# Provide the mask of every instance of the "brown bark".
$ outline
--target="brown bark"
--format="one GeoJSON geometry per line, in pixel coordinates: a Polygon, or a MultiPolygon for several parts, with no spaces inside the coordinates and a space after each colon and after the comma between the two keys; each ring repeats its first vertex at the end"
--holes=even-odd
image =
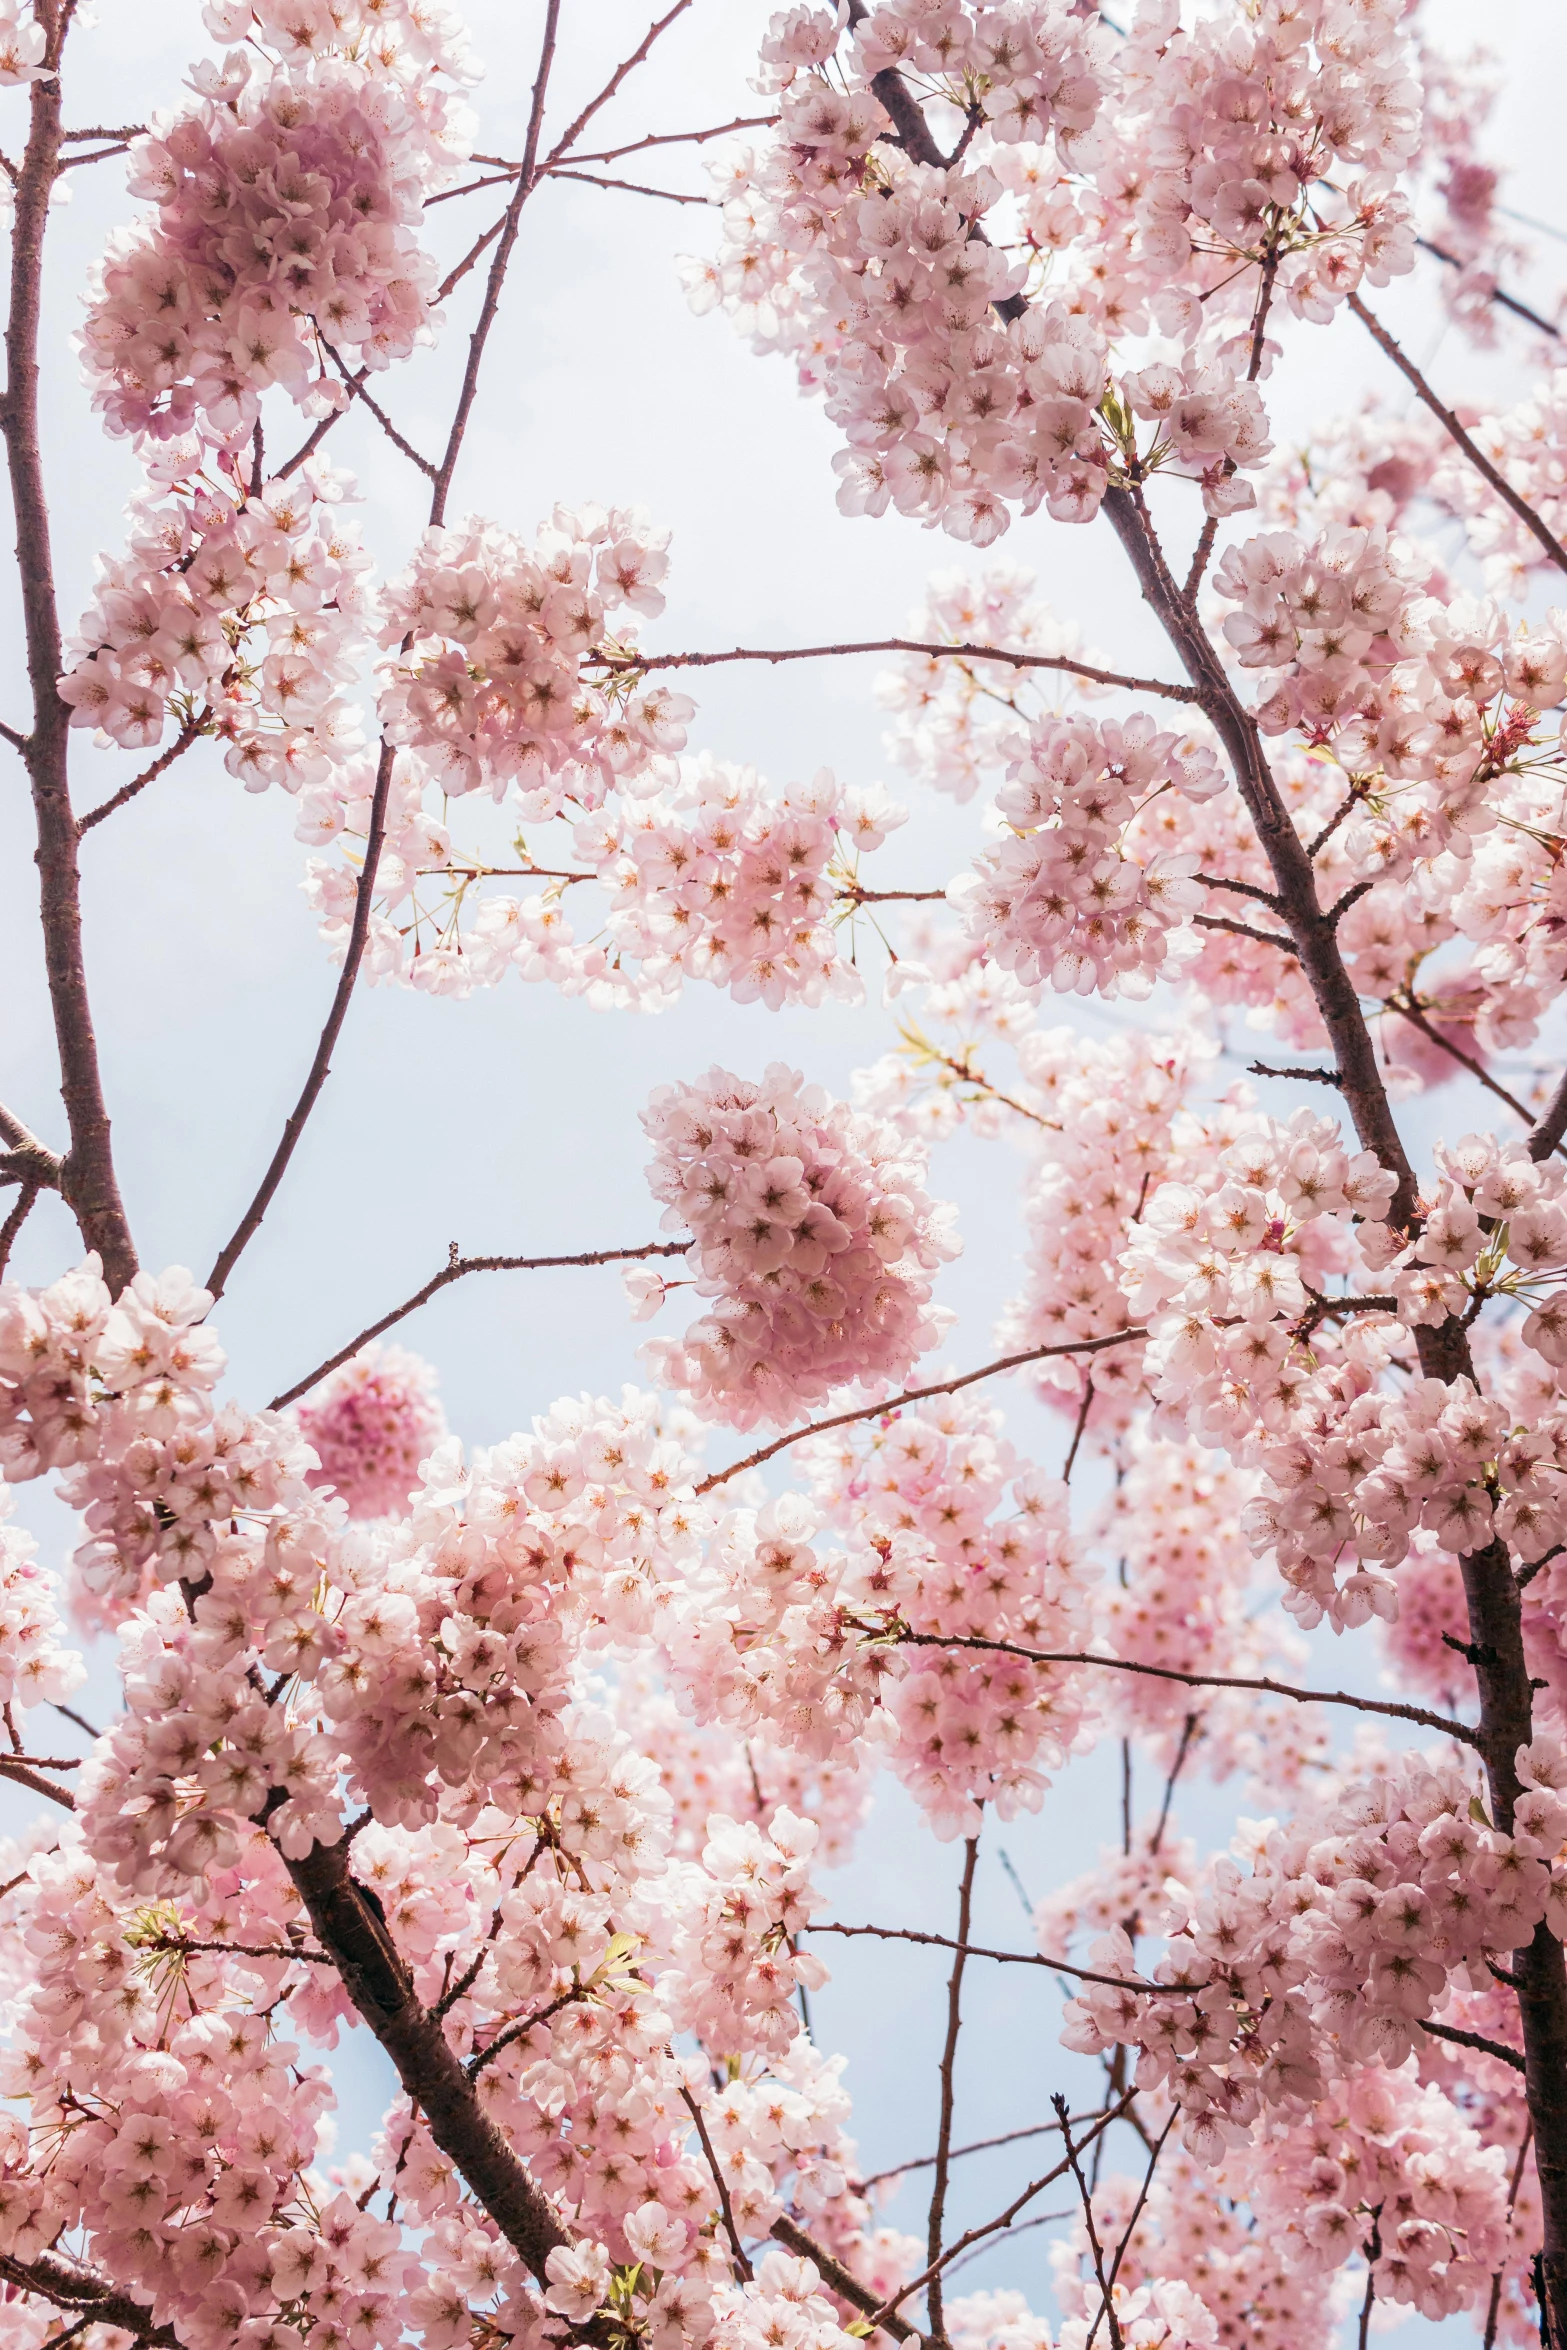
{"type": "MultiPolygon", "coordinates": [[[[31,87],[29,136],[16,182],[10,298],[6,330],[7,380],[0,415],[16,528],[16,550],[34,724],[23,748],[34,802],[45,961],[69,1132],[60,1185],[88,1248],[98,1251],[109,1288],[117,1295],[137,1271],[137,1258],[115,1171],[82,948],[77,826],[71,806],[68,775],[69,710],[57,691],[62,655],[39,432],[38,358],[43,256],[49,201],[62,141],[60,79],[53,71],[31,87]]],[[[46,64],[58,69],[68,13],[57,0],[40,0],[38,13],[47,37],[46,64]]]]}
{"type": "Polygon", "coordinates": [[[437,2020],[419,2003],[407,1968],[386,1925],[350,1872],[350,1846],[315,1846],[305,1858],[286,1863],[322,1948],[332,1957],[354,2006],[395,2065],[402,2087],[420,2111],[433,2138],[536,2279],[543,2281],[548,2253],[573,2241],[550,2203],[482,2109],[475,2087],[437,2020]]]}
{"type": "MultiPolygon", "coordinates": [[[[1209,639],[1172,580],[1137,492],[1111,488],[1104,507],[1132,561],[1145,599],[1164,628],[1221,739],[1273,874],[1281,917],[1290,931],[1334,1050],[1343,1091],[1360,1140],[1398,1180],[1390,1218],[1403,1227],[1418,1211],[1417,1183],[1387,1100],[1366,1020],[1339,948],[1334,925],[1319,905],[1312,862],[1275,787],[1255,722],[1241,704],[1209,639]]],[[[1528,2100],[1542,2203],[1545,2281],[1554,2338],[1567,2342],[1567,1974],[1561,1944],[1543,1923],[1515,1959],[1528,2100]]],[[[1495,1541],[1461,1561],[1479,1706],[1478,1746],[1484,1760],[1493,1821],[1506,1831],[1520,1791],[1515,1754],[1532,1737],[1532,1689],[1523,1646],[1519,1592],[1504,1543],[1495,1541]]],[[[1475,1375],[1466,1334],[1456,1319],[1415,1333],[1421,1372],[1449,1383],[1475,1375]]],[[[1550,1114],[1539,1132],[1546,1149],[1552,1140],[1550,1114]]]]}

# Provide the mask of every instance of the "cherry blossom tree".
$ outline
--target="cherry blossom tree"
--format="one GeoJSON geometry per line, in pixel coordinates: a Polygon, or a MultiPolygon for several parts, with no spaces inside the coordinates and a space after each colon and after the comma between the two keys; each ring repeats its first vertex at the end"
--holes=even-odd
{"type": "Polygon", "coordinates": [[[486,153],[464,29],[437,0],[206,0],[204,52],[142,124],[74,127],[71,69],[94,34],[71,0],[0,0],[11,275],[1,407],[30,707],[0,728],[32,791],[40,930],[64,1105],[0,1109],[0,1275],[38,1202],[56,1194],[78,1236],[43,1281],[0,1284],[0,1776],[33,1800],[0,1882],[0,2274],[6,2349],[355,2350],[591,2344],[598,2350],[833,2350],[871,2335],[939,2350],[1308,2350],[1387,2312],[1467,2319],[1482,2342],[1567,2344],[1567,923],[1567,376],[1486,146],[1487,66],[1442,55],[1403,0],[919,0],[786,7],[725,118],[624,135],[624,99],[694,0],[676,0],[572,116],[556,95],[572,0],[528,0],[504,61],[532,90],[520,154],[486,153]],[[661,642],[671,537],[641,508],[516,513],[462,461],[523,218],[562,179],[696,207],[685,289],[821,401],[843,513],[914,516],[976,552],[852,643],[682,647],[661,642]],[[220,1314],[374,983],[458,1000],[511,974],[629,1016],[704,985],[747,1007],[745,1066],[696,1069],[627,1108],[647,1151],[649,1237],[577,1252],[450,1258],[267,1402],[219,1345],[220,1314]],[[94,831],[200,747],[239,792],[290,799],[331,995],[292,1113],[211,1271],[141,1267],[95,1037],[80,886],[94,831]],[[539,1398],[527,1431],[465,1450],[404,1327],[443,1289],[503,1272],[619,1267],[628,1301],[621,1397],[539,1398]],[[93,412],[140,482],[89,587],[56,582],[49,523],[65,455],[39,406],[51,204],[79,166],[127,171],[126,213],[85,292],[78,353],[93,412]],[[934,1947],[950,1974],[931,2078],[935,2148],[867,2177],[839,2058],[812,2030],[811,1996],[853,1939],[934,1947]],[[702,669],[874,655],[910,807],[871,779],[778,783],[689,745],[702,669]],[[1017,2130],[1017,2187],[984,2221],[956,2222],[963,2058],[993,1966],[1065,1986],[1060,2095],[1017,2130]],[[1122,1829],[1092,1870],[1047,1889],[1018,1948],[976,1939],[980,1850],[1096,1749],[1121,1758],[1122,1829]],[[946,1359],[960,1236],[940,1152],[962,1130],[1024,1165],[1016,1284],[988,1361],[946,1359]],[[1165,653],[1150,676],[1090,647],[993,542],[1042,510],[1065,574],[1079,529],[1112,537],[1165,653]],[[828,1915],[818,1877],[876,1834],[875,1787],[897,1783],[958,1879],[950,1932],[828,1915]],[[1383,290],[1421,272],[1464,348],[1503,349],[1519,396],[1491,413],[1427,374],[1383,320],[1383,290]],[[1036,2222],[1056,2188],[1055,2312],[957,2282],[968,2255],[1036,2222]],[[867,1005],[852,1099],[778,1057],[774,1011],[867,1005]],[[334,2162],[332,2050],[370,2037],[398,2083],[372,2147],[334,2162]],[[979,804],[961,872],[932,845],[919,887],[873,863],[927,792],[979,804]],[[355,519],[354,434],[407,465],[400,557],[380,574],[355,519]],[[461,365],[437,454],[399,423],[397,368],[446,337],[461,365]],[[1340,379],[1399,385],[1278,440],[1278,401],[1332,334],[1340,379]],[[13,1511],[41,1478],[78,1519],[59,1577],[13,1511]],[[76,1709],[86,1641],[116,1641],[121,1709],[101,1732],[76,1709]],[[1216,1843],[1178,1811],[1200,1775],[1234,1802],[1216,1843]],[[919,2235],[887,2223],[889,2187],[930,2188],[919,2235]]]}

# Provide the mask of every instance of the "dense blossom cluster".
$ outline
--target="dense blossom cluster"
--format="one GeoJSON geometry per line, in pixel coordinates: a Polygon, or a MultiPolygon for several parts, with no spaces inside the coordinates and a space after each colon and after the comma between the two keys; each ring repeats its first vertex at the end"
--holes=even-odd
{"type": "Polygon", "coordinates": [[[498,800],[514,787],[528,816],[554,815],[566,789],[594,804],[611,784],[635,774],[653,753],[680,749],[691,703],[658,684],[590,685],[579,676],[580,663],[604,645],[606,616],[622,609],[655,615],[663,609],[668,540],[641,511],[557,508],[531,546],[496,524],[472,518],[460,529],[427,531],[409,567],[385,589],[382,642],[403,648],[388,666],[380,713],[388,739],[414,747],[447,797],[486,787],[498,800]]]}
{"type": "Polygon", "coordinates": [[[642,1116],[656,1151],[649,1178],[669,1231],[691,1230],[693,1281],[708,1310],[679,1340],[650,1341],[646,1355],[662,1381],[681,1390],[702,1415],[745,1429],[764,1419],[785,1423],[844,1384],[902,1380],[946,1324],[932,1300],[932,1274],[957,1252],[950,1211],[931,1201],[925,1190],[925,1152],[889,1126],[861,1116],[775,1062],[759,1085],[716,1069],[694,1084],[662,1088],[642,1116]]]}
{"type": "Polygon", "coordinates": [[[1181,923],[1203,900],[1191,877],[1196,860],[1155,855],[1145,865],[1122,850],[1121,834],[1142,803],[1169,790],[1199,802],[1223,789],[1223,774],[1207,746],[1157,729],[1148,717],[1135,716],[1120,724],[1065,717],[1036,725],[996,804],[1012,835],[978,860],[976,878],[956,886],[966,919],[993,958],[1029,984],[1110,997],[1147,995],[1160,976],[1173,976],[1181,923]]]}
{"type": "Polygon", "coordinates": [[[196,106],[158,120],[134,145],[130,188],[156,209],[112,243],[89,295],[82,345],[96,400],[111,431],[165,440],[191,430],[216,447],[234,447],[252,436],[264,394],[276,385],[309,413],[329,413],[349,396],[343,382],[354,364],[381,370],[434,336],[436,266],[416,238],[421,206],[466,153],[467,109],[454,97],[438,40],[410,83],[396,38],[383,50],[339,26],[340,52],[323,56],[310,39],[298,42],[304,58],[266,67],[266,51],[244,44],[255,20],[248,4],[217,10],[232,48],[196,106]]]}
{"type": "Polygon", "coordinates": [[[1072,522],[1091,520],[1111,479],[1168,465],[1199,481],[1206,510],[1218,515],[1253,502],[1237,475],[1268,455],[1268,424],[1256,386],[1264,309],[1249,336],[1231,330],[1275,284],[1297,314],[1323,320],[1364,277],[1378,285],[1413,262],[1413,220],[1394,176],[1419,143],[1418,95],[1396,7],[1271,1],[1243,24],[1215,15],[1184,26],[1175,0],[1140,10],[1119,47],[1063,4],[1009,9],[876,7],[850,33],[823,10],[795,10],[774,37],[768,60],[781,99],[775,144],[715,169],[725,200],[725,239],[715,260],[687,267],[694,306],[723,305],[759,349],[790,351],[845,433],[839,502],[851,513],[881,513],[890,504],[982,545],[1008,526],[1010,502],[1072,522]],[[968,117],[962,169],[888,111],[905,65],[968,117]],[[1176,340],[1176,353],[1111,380],[1109,339],[1152,326],[1176,340]]]}
{"type": "Polygon", "coordinates": [[[404,1348],[371,1346],[364,1348],[314,1389],[295,1414],[301,1432],[317,1456],[319,1468],[307,1472],[307,1484],[337,1492],[354,1519],[403,1514],[420,1482],[422,1467],[448,1432],[431,1367],[404,1348]]]}

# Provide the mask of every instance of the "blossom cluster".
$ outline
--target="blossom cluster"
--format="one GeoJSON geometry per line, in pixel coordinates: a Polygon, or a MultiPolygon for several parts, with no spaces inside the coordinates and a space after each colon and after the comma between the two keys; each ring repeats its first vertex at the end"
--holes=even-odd
{"type": "MultiPolygon", "coordinates": [[[[1156,1992],[1085,1982],[1072,2003],[1067,2043],[1093,2052],[1119,2042],[1138,2048],[1138,2080],[1180,2099],[1186,2147],[1201,2159],[1216,2163],[1270,2113],[1294,2114],[1321,2099],[1326,2084],[1368,2064],[1397,2070],[1412,2056],[1453,1977],[1488,1984],[1487,1959],[1524,1946],[1540,1918],[1562,1916],[1567,1870],[1558,1856],[1567,1837],[1566,1766],[1555,1742],[1537,1742],[1517,1756],[1523,1788],[1510,1830],[1493,1825],[1461,1764],[1406,1758],[1285,1828],[1265,1822],[1257,1830],[1249,1874],[1230,1859],[1216,1860],[1194,1888],[1167,1879],[1156,1992]]],[[[1132,1974],[1132,1940],[1119,1928],[1090,1946],[1090,1964],[1101,1973],[1132,1974]]],[[[1328,2212],[1314,2236],[1338,2258],[1363,2239],[1348,2215],[1328,2212]]],[[[1420,2250],[1425,2261],[1449,2258],[1450,2249],[1427,2237],[1420,2250]]]]}
{"type": "Polygon", "coordinates": [[[307,41],[303,65],[262,63],[244,39],[254,20],[248,5],[222,11],[233,47],[195,106],[158,120],[133,144],[130,189],[156,209],[111,243],[89,292],[81,344],[94,397],[110,431],[163,441],[192,430],[213,447],[232,448],[252,436],[265,392],[280,387],[308,414],[329,414],[349,397],[343,383],[354,364],[380,370],[434,337],[436,267],[415,234],[422,205],[466,151],[466,111],[442,79],[439,43],[410,85],[399,46],[349,45],[321,57],[307,41]]]}
{"type": "Polygon", "coordinates": [[[319,1467],[307,1473],[307,1484],[338,1493],[353,1519],[405,1513],[420,1482],[422,1466],[449,1433],[430,1366],[403,1348],[366,1346],[316,1387],[294,1413],[300,1431],[317,1456],[319,1467]]]}
{"type": "Polygon", "coordinates": [[[864,1118],[775,1062],[759,1084],[716,1069],[697,1082],[659,1089],[642,1118],[657,1153],[650,1165],[650,1188],[665,1207],[664,1228],[693,1233],[692,1275],[708,1310],[677,1340],[652,1340],[645,1353],[661,1382],[681,1390],[699,1413],[742,1429],[767,1419],[784,1423],[846,1384],[902,1380],[945,1325],[931,1298],[934,1269],[957,1253],[951,1213],[927,1197],[923,1149],[880,1122],[864,1118]]]}
{"type": "Polygon", "coordinates": [[[656,614],[663,609],[668,540],[641,510],[558,507],[531,545],[493,523],[471,517],[462,528],[427,530],[407,568],[386,585],[382,644],[401,648],[386,669],[380,712],[387,739],[413,746],[448,798],[485,787],[498,800],[514,787],[528,816],[554,815],[566,790],[596,804],[608,788],[639,771],[654,753],[680,749],[692,706],[686,698],[643,680],[587,682],[580,664],[604,646],[606,615],[620,610],[656,614]]]}
{"type": "Polygon", "coordinates": [[[1201,904],[1203,891],[1190,879],[1196,861],[1156,854],[1145,865],[1124,852],[1120,836],[1143,801],[1169,791],[1199,802],[1223,789],[1223,774],[1207,745],[1160,730],[1144,715],[1120,723],[1061,717],[1036,723],[996,804],[1012,835],[976,861],[976,873],[951,892],[988,953],[1030,985],[1105,995],[1145,996],[1178,960],[1182,922],[1201,904]]]}

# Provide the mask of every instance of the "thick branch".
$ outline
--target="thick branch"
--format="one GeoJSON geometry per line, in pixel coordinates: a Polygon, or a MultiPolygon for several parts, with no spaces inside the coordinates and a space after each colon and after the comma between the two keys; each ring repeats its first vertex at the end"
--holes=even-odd
{"type": "Polygon", "coordinates": [[[254,1198],[209,1273],[206,1284],[215,1301],[221,1296],[236,1262],[257,1231],[289,1165],[303,1131],[330,1072],[331,1058],[344,1022],[363,957],[385,827],[394,756],[392,745],[383,742],[379,759],[366,850],[358,884],[349,939],[333,1000],[305,1084],[254,1198]]]}
{"type": "Polygon", "coordinates": [[[402,2086],[422,2114],[433,2138],[534,2276],[543,2282],[549,2252],[572,2241],[552,2206],[483,2111],[478,2094],[439,2025],[418,2003],[409,1972],[390,1934],[350,1872],[348,1847],[341,1843],[328,1848],[317,1843],[303,1859],[284,1862],[304,1903],[319,1945],[333,1958],[354,2006],[394,2064],[402,2086]]]}
{"type": "MultiPolygon", "coordinates": [[[[29,137],[15,188],[10,301],[6,331],[7,381],[0,413],[16,527],[17,555],[33,721],[25,752],[34,803],[44,952],[70,1140],[60,1185],[88,1248],[99,1252],[110,1291],[118,1295],[137,1271],[137,1258],[115,1171],[82,947],[77,828],[71,808],[68,773],[69,712],[56,687],[63,663],[39,431],[38,359],[43,251],[50,196],[61,144],[61,92],[56,70],[31,83],[29,137]]],[[[46,32],[45,65],[57,69],[69,11],[49,6],[38,11],[46,32]]]]}
{"type": "Polygon", "coordinates": [[[0,1756],[0,1776],[11,1780],[48,1799],[63,1808],[75,1811],[75,1802],[69,1791],[59,1787],[26,1765],[9,1756],[0,1756]]]}
{"type": "Polygon", "coordinates": [[[156,2325],[152,2311],[91,2273],[71,2267],[50,2253],[41,2253],[28,2262],[11,2255],[0,2255],[0,2277],[17,2289],[52,2302],[56,2307],[123,2331],[155,2350],[180,2350],[179,2338],[171,2325],[156,2325]]]}
{"type": "Polygon", "coordinates": [[[887,636],[880,639],[784,648],[736,648],[720,651],[588,656],[590,662],[610,672],[649,673],[662,670],[707,667],[743,662],[779,663],[849,655],[900,653],[1000,664],[1018,670],[1039,669],[1071,675],[1091,682],[1189,704],[1201,699],[1194,687],[1111,671],[1063,656],[1052,656],[975,643],[946,643],[887,636]]]}
{"type": "Polygon", "coordinates": [[[947,1381],[911,1390],[808,1424],[777,1439],[703,1480],[695,1489],[699,1496],[813,1435],[867,1418],[893,1413],[905,1405],[956,1392],[979,1381],[1039,1360],[1071,1355],[1089,1354],[1148,1337],[1145,1327],[1139,1326],[1093,1339],[1045,1345],[1004,1358],[947,1381]]]}
{"type": "Polygon", "coordinates": [[[1383,351],[1411,385],[1422,403],[1435,415],[1471,465],[1530,532],[1548,557],[1560,569],[1567,572],[1567,551],[1536,512],[1475,443],[1452,410],[1440,401],[1417,366],[1353,291],[1347,297],[1348,305],[1383,351]]]}
{"type": "Polygon", "coordinates": [[[269,1409],[282,1410],[371,1341],[421,1307],[445,1287],[472,1274],[483,1272],[598,1266],[609,1263],[686,1255],[692,1243],[679,1241],[547,1257],[461,1257],[453,1243],[447,1266],[408,1299],[368,1326],[332,1356],[273,1400],[269,1409]]]}

